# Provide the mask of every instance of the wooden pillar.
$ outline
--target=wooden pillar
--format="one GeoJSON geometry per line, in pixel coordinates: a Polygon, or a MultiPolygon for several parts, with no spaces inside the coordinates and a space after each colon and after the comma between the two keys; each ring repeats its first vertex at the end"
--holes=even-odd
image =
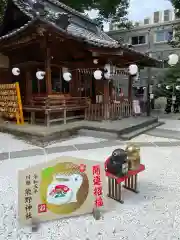
{"type": "Polygon", "coordinates": [[[72,78],[71,83],[72,81],[70,91],[71,96],[77,97],[78,95],[78,88],[77,83],[78,75],[78,71],[76,70],[74,71],[72,71],[72,78]]]}
{"type": "Polygon", "coordinates": [[[104,105],[104,118],[105,120],[109,119],[110,115],[109,108],[109,80],[105,79],[102,80],[104,84],[104,99],[103,97],[104,105]]]}
{"type": "Polygon", "coordinates": [[[26,71],[25,78],[25,104],[29,104],[32,97],[32,76],[30,71],[26,71]]]}
{"type": "Polygon", "coordinates": [[[128,99],[131,103],[132,99],[132,90],[133,78],[130,74],[129,76],[128,87],[128,99]]]}
{"type": "Polygon", "coordinates": [[[104,102],[105,104],[109,103],[109,80],[103,79],[105,80],[102,80],[104,84],[104,102]]]}
{"type": "Polygon", "coordinates": [[[75,72],[74,70],[72,73],[72,78],[70,82],[69,83],[69,93],[72,97],[73,95],[73,90],[74,86],[73,88],[74,80],[74,76],[73,72],[75,72]]]}
{"type": "Polygon", "coordinates": [[[46,87],[46,91],[47,95],[51,94],[52,93],[52,89],[51,74],[51,52],[49,47],[47,43],[47,42],[46,40],[45,52],[46,50],[45,61],[45,71],[46,75],[45,73],[46,87]]]}

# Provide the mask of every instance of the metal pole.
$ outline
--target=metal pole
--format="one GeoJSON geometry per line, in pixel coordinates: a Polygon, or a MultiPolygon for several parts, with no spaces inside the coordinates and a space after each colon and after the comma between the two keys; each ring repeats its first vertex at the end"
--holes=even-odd
{"type": "MultiPolygon", "coordinates": [[[[150,92],[151,76],[151,69],[152,68],[148,67],[147,72],[148,76],[147,81],[147,116],[150,116],[151,114],[151,109],[150,96],[150,92]]],[[[151,29],[149,29],[148,32],[148,44],[149,56],[150,54],[150,46],[151,48],[150,43],[150,33],[151,29]]]]}
{"type": "Polygon", "coordinates": [[[151,76],[151,70],[149,66],[148,68],[148,75],[147,90],[147,116],[150,116],[151,114],[151,110],[150,95],[150,90],[151,76]]]}

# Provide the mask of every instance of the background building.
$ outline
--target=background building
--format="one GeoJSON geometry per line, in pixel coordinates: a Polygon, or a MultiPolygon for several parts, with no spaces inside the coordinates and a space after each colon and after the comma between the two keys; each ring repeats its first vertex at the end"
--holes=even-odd
{"type": "MultiPolygon", "coordinates": [[[[108,34],[113,38],[119,41],[123,41],[125,43],[130,44],[132,48],[136,50],[141,52],[148,53],[153,57],[160,60],[167,60],[169,55],[174,52],[178,54],[180,53],[180,49],[176,48],[172,48],[167,41],[172,39],[174,34],[174,27],[180,23],[180,19],[175,18],[174,10],[167,10],[154,12],[153,16],[149,18],[145,18],[143,22],[138,22],[134,23],[134,27],[130,30],[124,29],[118,29],[118,24],[110,24],[110,30],[108,34]]],[[[134,82],[134,86],[146,86],[147,82],[147,69],[141,69],[139,76],[139,81],[134,82]]],[[[163,73],[167,68],[165,69],[152,69],[152,83],[156,84],[160,75],[163,75],[163,73]]],[[[127,82],[124,76],[122,82],[122,87],[126,93],[126,82],[127,82]]]]}

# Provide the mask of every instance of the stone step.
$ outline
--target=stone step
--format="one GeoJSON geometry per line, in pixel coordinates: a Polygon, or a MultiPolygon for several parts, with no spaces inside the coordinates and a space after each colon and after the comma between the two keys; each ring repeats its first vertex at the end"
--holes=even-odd
{"type": "Polygon", "coordinates": [[[146,124],[142,127],[143,126],[139,125],[138,129],[136,125],[135,128],[131,128],[131,132],[128,128],[128,131],[124,133],[123,131],[112,132],[108,131],[110,132],[106,132],[98,130],[100,129],[96,130],[81,129],[78,131],[78,135],[83,136],[93,137],[97,138],[110,139],[116,140],[115,139],[129,140],[141,134],[146,132],[147,131],[155,128],[163,124],[163,123],[154,121],[156,122],[150,122],[150,124],[146,124]]]}
{"type": "Polygon", "coordinates": [[[136,137],[147,132],[148,131],[153,129],[163,124],[164,123],[158,122],[156,123],[154,123],[148,126],[146,126],[142,128],[135,130],[129,133],[120,135],[120,137],[119,138],[123,140],[131,140],[131,139],[136,137]]]}
{"type": "Polygon", "coordinates": [[[97,138],[108,139],[118,139],[118,133],[106,132],[98,130],[99,131],[95,130],[81,129],[78,131],[78,135],[81,136],[85,136],[97,138]]]}

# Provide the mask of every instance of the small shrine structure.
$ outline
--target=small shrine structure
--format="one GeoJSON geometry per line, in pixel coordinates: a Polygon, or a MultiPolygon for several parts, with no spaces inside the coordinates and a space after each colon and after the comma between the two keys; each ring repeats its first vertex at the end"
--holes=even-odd
{"type": "Polygon", "coordinates": [[[113,82],[112,77],[114,74],[118,75],[125,74],[129,75],[128,68],[130,64],[135,64],[139,67],[159,67],[159,62],[151,58],[146,55],[133,50],[112,39],[104,32],[99,27],[95,22],[83,14],[69,7],[57,0],[45,0],[41,1],[25,0],[8,0],[8,2],[0,32],[0,51],[3,57],[6,58],[7,64],[0,69],[0,84],[19,82],[25,119],[29,119],[33,123],[45,120],[47,126],[53,122],[63,121],[65,124],[67,120],[75,118],[83,118],[90,120],[117,119],[120,116],[130,116],[132,113],[132,76],[129,77],[129,89],[126,101],[120,98],[118,91],[118,86],[113,82]],[[19,74],[12,75],[12,69],[19,71],[19,74]],[[41,77],[37,78],[37,72],[41,77]],[[108,65],[109,69],[104,68],[108,65]],[[98,76],[102,73],[101,77],[98,76]]]}

